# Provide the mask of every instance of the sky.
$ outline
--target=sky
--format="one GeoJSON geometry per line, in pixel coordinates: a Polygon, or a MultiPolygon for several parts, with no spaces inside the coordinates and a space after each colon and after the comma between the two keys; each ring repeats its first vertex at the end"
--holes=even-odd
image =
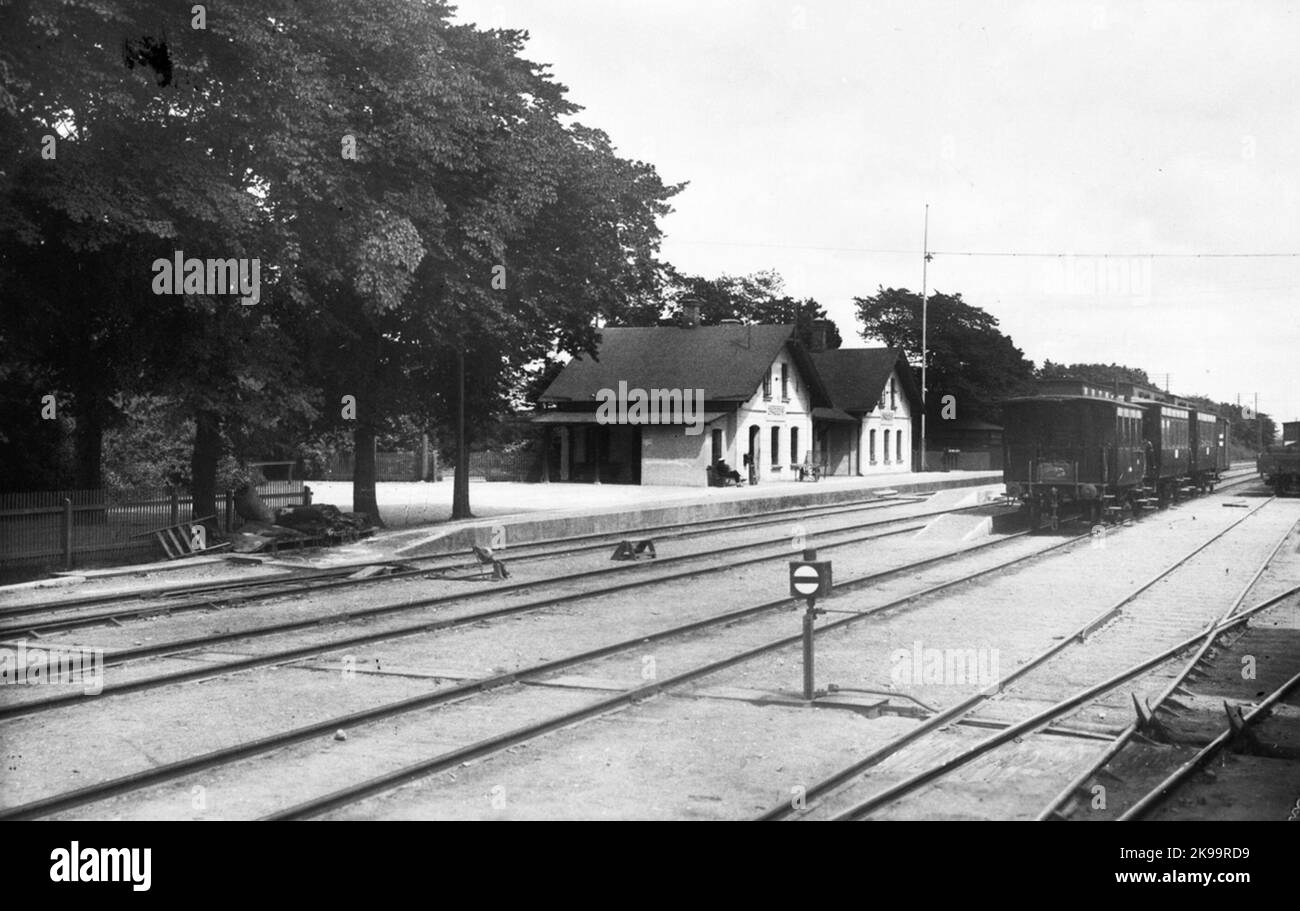
{"type": "Polygon", "coordinates": [[[529,31],[526,58],[545,64],[584,109],[577,120],[606,131],[622,156],[651,162],[668,183],[690,182],[664,221],[663,260],[705,277],[777,269],[793,297],[816,297],[838,325],[848,347],[865,347],[852,300],[885,286],[921,290],[927,203],[929,210],[927,286],[984,308],[1033,362],[1114,362],[1141,368],[1177,393],[1253,403],[1279,420],[1300,420],[1300,108],[1300,2],[906,0],[899,2],[724,0],[461,0],[457,21],[529,31]]]}

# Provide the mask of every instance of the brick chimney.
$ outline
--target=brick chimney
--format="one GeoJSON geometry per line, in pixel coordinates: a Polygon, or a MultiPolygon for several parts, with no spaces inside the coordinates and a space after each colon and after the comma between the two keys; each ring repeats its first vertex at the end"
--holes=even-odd
{"type": "Polygon", "coordinates": [[[811,327],[811,351],[818,352],[826,350],[829,325],[828,321],[823,319],[813,320],[811,327]]]}

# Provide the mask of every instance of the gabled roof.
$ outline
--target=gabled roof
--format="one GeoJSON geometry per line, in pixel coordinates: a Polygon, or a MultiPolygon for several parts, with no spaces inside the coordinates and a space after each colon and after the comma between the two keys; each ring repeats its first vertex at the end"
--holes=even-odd
{"type": "Polygon", "coordinates": [[[902,391],[915,415],[920,409],[920,394],[910,367],[899,348],[867,348],[863,349],[839,349],[814,352],[811,357],[835,407],[848,412],[869,412],[875,409],[891,373],[897,370],[902,391]]]}
{"type": "MultiPolygon", "coordinates": [[[[787,325],[724,325],[684,327],[602,328],[597,360],[588,354],[574,358],[544,392],[539,401],[557,403],[590,403],[601,388],[617,389],[620,380],[632,388],[655,389],[702,388],[707,401],[745,401],[755,394],[772,362],[792,338],[794,327],[787,325]]],[[[807,374],[809,361],[796,342],[790,345],[796,364],[807,374]]],[[[806,379],[817,392],[821,391],[815,374],[806,379]]]]}

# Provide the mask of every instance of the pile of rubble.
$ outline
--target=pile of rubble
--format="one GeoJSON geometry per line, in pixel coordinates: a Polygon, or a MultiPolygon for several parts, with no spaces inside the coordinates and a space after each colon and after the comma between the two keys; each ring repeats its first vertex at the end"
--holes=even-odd
{"type": "Polygon", "coordinates": [[[244,520],[239,529],[231,533],[232,551],[238,553],[250,553],[268,549],[274,550],[285,544],[338,544],[351,542],[371,534],[375,530],[364,513],[346,513],[329,504],[288,506],[272,510],[257,495],[251,486],[246,485],[234,493],[235,512],[244,520]]]}

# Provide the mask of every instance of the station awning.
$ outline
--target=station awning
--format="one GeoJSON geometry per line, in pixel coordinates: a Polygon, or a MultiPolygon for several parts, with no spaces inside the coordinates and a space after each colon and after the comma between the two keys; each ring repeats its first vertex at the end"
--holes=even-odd
{"type": "MultiPolygon", "coordinates": [[[[586,425],[599,424],[595,412],[574,412],[550,411],[533,416],[529,423],[569,425],[586,425]]],[[[701,416],[704,424],[706,424],[725,416],[728,412],[706,412],[701,416]]],[[[646,423],[650,426],[672,426],[673,422],[665,424],[652,424],[646,423]]],[[[679,426],[681,422],[676,422],[679,426]]]]}
{"type": "Polygon", "coordinates": [[[842,410],[837,408],[815,407],[812,411],[811,415],[814,420],[850,423],[857,423],[857,419],[842,410]]]}

